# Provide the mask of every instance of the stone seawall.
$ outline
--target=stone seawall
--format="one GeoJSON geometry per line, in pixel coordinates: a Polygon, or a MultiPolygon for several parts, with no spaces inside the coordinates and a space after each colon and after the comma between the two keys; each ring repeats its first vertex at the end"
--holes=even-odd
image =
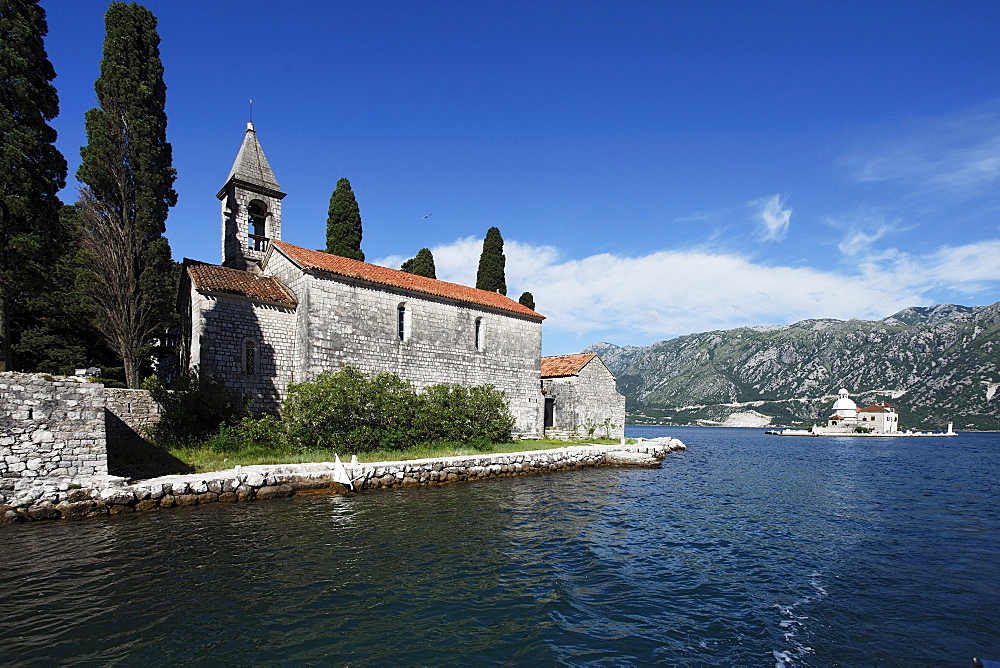
{"type": "MultiPolygon", "coordinates": [[[[246,466],[210,473],[169,476],[127,484],[121,479],[94,480],[91,486],[77,488],[64,482],[49,488],[37,487],[6,498],[0,495],[0,524],[40,519],[72,519],[220,502],[237,502],[290,496],[298,492],[320,490],[330,493],[347,493],[349,488],[335,480],[333,463],[311,463],[307,464],[246,466]]],[[[420,460],[344,465],[357,492],[407,486],[431,485],[604,466],[658,467],[668,453],[686,448],[679,440],[666,438],[643,441],[635,445],[588,445],[524,452],[476,455],[420,460]]]]}

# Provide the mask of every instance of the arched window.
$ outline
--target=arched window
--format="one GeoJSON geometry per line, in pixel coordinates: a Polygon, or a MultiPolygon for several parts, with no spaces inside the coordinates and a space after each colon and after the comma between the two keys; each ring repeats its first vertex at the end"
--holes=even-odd
{"type": "Polygon", "coordinates": [[[243,352],[242,361],[244,374],[248,376],[252,376],[256,374],[258,366],[259,359],[257,342],[249,338],[244,340],[243,345],[243,352]]]}
{"type": "Polygon", "coordinates": [[[475,327],[474,342],[476,350],[482,352],[484,349],[484,344],[485,328],[482,317],[475,320],[475,327]]]}
{"type": "Polygon", "coordinates": [[[262,251],[266,250],[267,237],[266,234],[266,227],[267,209],[266,204],[258,200],[254,200],[249,203],[248,210],[248,248],[257,251],[262,251]]]}

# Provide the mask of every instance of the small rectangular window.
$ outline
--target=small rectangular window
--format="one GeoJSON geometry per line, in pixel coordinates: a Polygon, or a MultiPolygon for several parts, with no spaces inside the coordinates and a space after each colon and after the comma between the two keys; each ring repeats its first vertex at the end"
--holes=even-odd
{"type": "Polygon", "coordinates": [[[246,340],[244,344],[244,370],[246,375],[250,376],[255,375],[256,365],[256,343],[252,340],[246,340]]]}
{"type": "Polygon", "coordinates": [[[406,340],[406,310],[405,305],[402,304],[397,307],[397,330],[398,338],[401,342],[406,340]]]}

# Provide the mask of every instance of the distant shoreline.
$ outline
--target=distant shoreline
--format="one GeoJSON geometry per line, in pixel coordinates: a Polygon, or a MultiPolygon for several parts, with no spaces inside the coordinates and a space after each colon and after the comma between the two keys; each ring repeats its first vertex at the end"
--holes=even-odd
{"type": "MultiPolygon", "coordinates": [[[[802,429],[802,427],[780,426],[771,426],[763,427],[753,426],[715,425],[685,424],[626,424],[625,427],[636,427],[640,428],[651,427],[692,428],[715,428],[738,429],[754,429],[769,430],[792,429],[802,429]]],[[[956,434],[967,433],[1000,433],[1000,430],[994,430],[978,429],[969,427],[956,432],[956,434]]],[[[862,436],[865,434],[844,434],[847,436],[862,436]]],[[[884,436],[895,436],[893,433],[884,436]]],[[[868,434],[872,436],[880,436],[873,434],[868,434]]],[[[822,434],[825,436],[830,434],[822,434]]]]}

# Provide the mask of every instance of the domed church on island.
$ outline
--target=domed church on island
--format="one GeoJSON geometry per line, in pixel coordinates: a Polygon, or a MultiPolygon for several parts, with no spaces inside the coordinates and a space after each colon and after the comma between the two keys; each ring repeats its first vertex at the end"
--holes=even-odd
{"type": "Polygon", "coordinates": [[[894,405],[884,402],[877,403],[859,409],[854,401],[850,399],[848,390],[843,388],[839,390],[837,401],[832,405],[832,412],[826,427],[818,427],[813,430],[822,433],[838,432],[839,433],[864,432],[882,434],[890,434],[899,432],[898,421],[898,414],[894,405]]]}

